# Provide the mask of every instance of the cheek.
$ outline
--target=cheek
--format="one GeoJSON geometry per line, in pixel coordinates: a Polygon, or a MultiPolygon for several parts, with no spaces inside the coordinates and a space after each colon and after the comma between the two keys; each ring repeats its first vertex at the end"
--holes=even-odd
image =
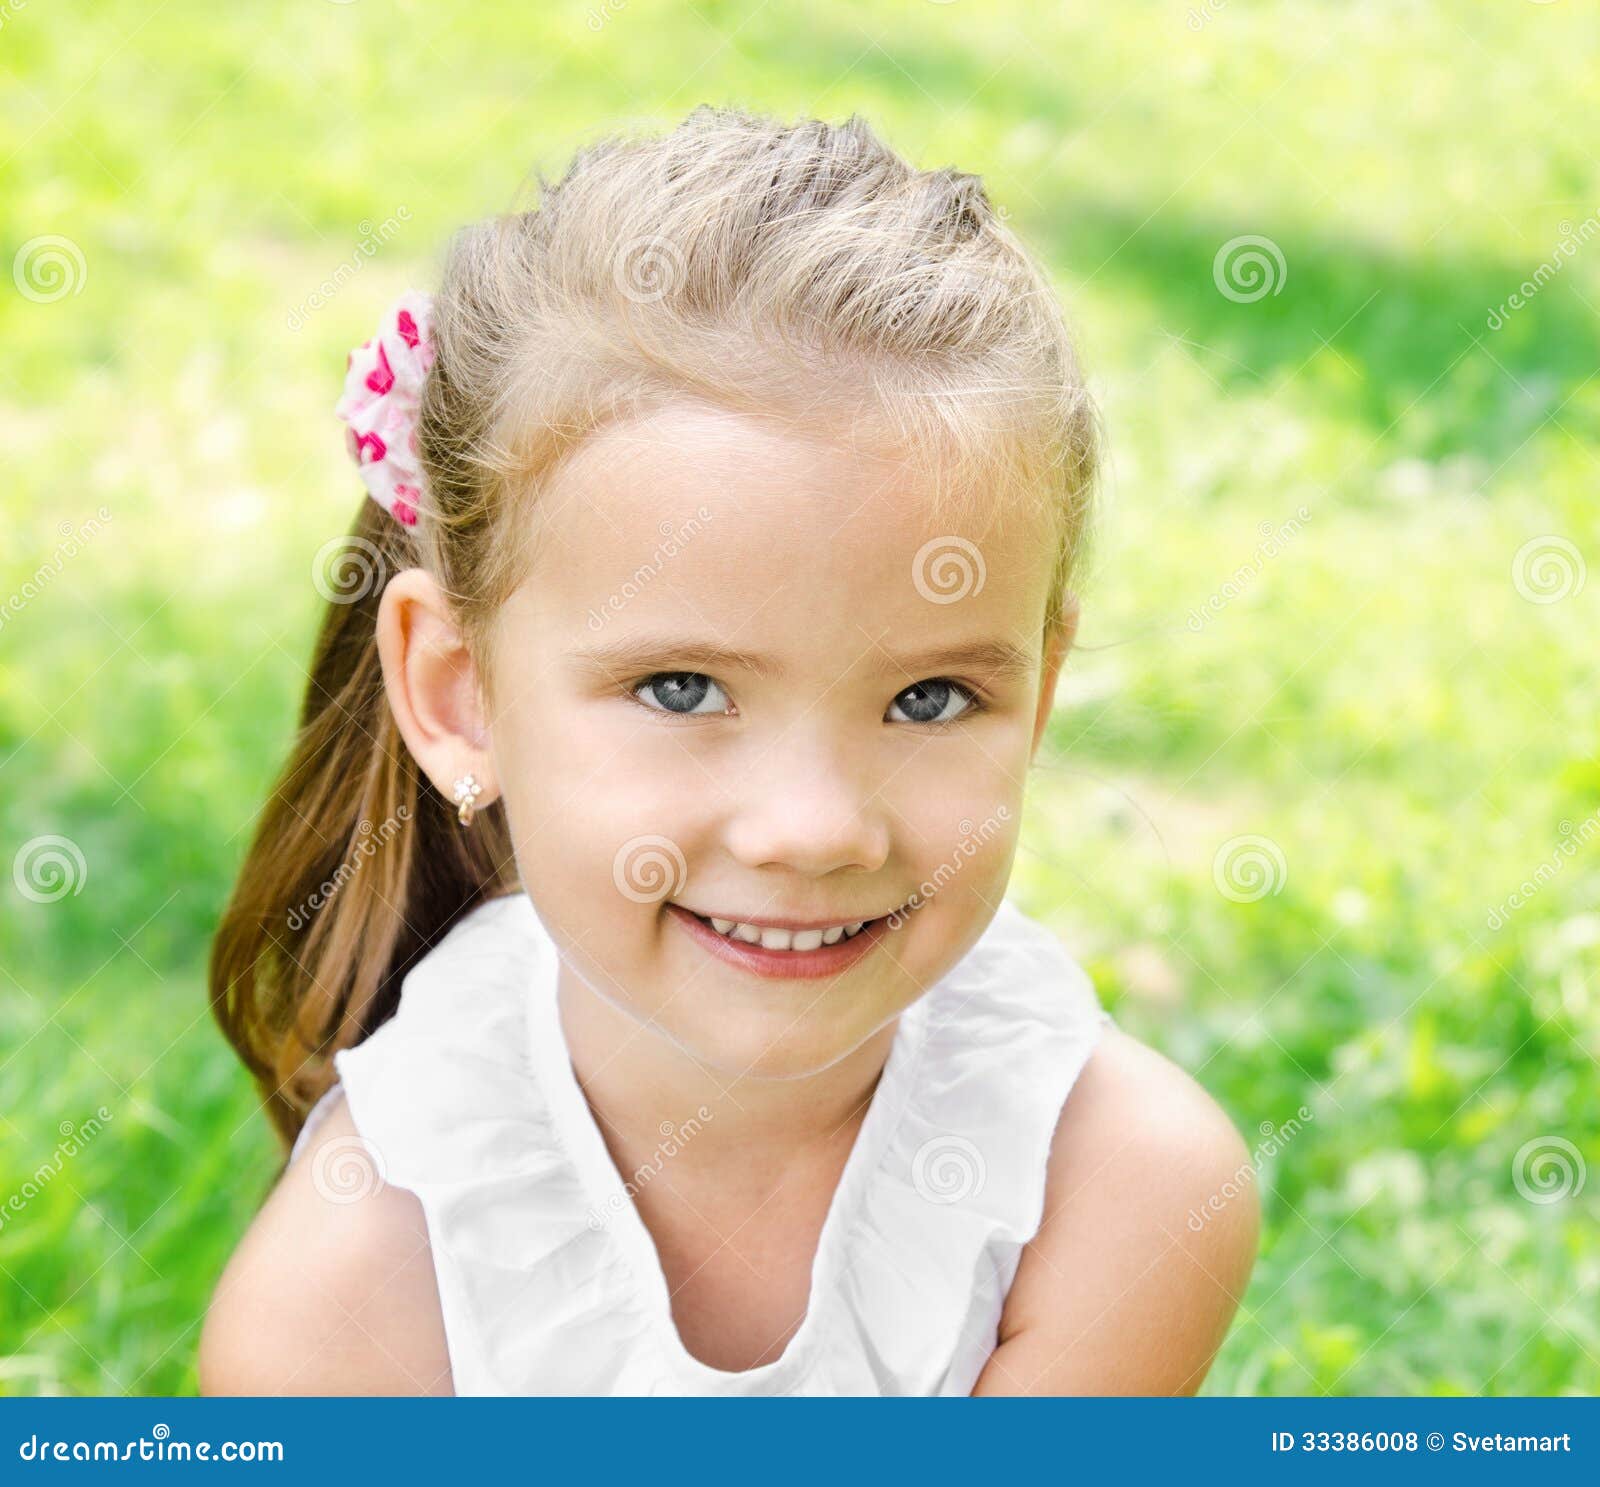
{"type": "Polygon", "coordinates": [[[631,919],[645,933],[657,903],[680,894],[712,782],[690,754],[627,704],[568,698],[561,703],[526,701],[503,715],[503,734],[496,733],[497,756],[523,882],[535,899],[574,925],[605,923],[609,933],[624,932],[631,919]]]}
{"type": "Polygon", "coordinates": [[[907,760],[898,760],[884,788],[911,825],[908,837],[919,853],[940,848],[992,818],[1002,824],[1015,821],[1023,795],[1029,763],[1026,730],[1009,720],[929,743],[907,760]]]}
{"type": "Polygon", "coordinates": [[[894,781],[891,798],[910,886],[921,898],[946,897],[939,916],[987,915],[1004,890],[1019,836],[1028,757],[1024,729],[1008,726],[989,729],[982,738],[974,734],[967,747],[930,748],[894,781]]]}

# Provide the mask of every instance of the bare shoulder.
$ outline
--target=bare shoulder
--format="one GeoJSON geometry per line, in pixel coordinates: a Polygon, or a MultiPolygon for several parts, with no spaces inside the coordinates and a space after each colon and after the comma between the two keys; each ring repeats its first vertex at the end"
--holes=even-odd
{"type": "Polygon", "coordinates": [[[1227,1115],[1193,1078],[1156,1052],[1111,1025],[1105,1032],[1063,1107],[1049,1161],[1043,1222],[1034,1240],[1026,1247],[1002,1319],[999,1344],[978,1384],[982,1393],[1180,1394],[1197,1391],[1224,1336],[1254,1266],[1260,1212],[1249,1153],[1227,1115]]]}
{"type": "Polygon", "coordinates": [[[356,1131],[345,1100],[339,1098],[262,1207],[223,1272],[204,1321],[197,1360],[203,1395],[449,1395],[453,1388],[424,1213],[414,1193],[382,1182],[356,1131]]]}

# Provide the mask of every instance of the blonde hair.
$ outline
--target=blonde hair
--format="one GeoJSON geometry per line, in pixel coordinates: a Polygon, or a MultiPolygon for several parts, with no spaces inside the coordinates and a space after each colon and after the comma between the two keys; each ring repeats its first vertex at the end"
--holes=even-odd
{"type": "Polygon", "coordinates": [[[512,539],[542,484],[567,451],[598,428],[685,396],[876,442],[927,463],[956,524],[980,501],[996,512],[1012,501],[1044,504],[1056,537],[1046,627],[1059,621],[1084,543],[1097,463],[1098,422],[1059,306],[1046,277],[993,209],[977,177],[947,169],[916,170],[880,141],[860,115],[838,125],[701,105],[666,135],[611,134],[578,153],[559,182],[537,181],[536,204],[465,227],[454,237],[434,303],[435,361],[423,389],[417,436],[427,488],[416,527],[405,528],[364,498],[351,545],[378,574],[357,601],[329,603],[293,750],[263,815],[212,949],[212,1002],[222,1027],[258,1081],[274,1125],[287,1145],[331,1077],[330,1052],[362,1040],[394,1011],[404,973],[468,907],[518,887],[509,833],[498,803],[466,830],[406,751],[387,704],[374,635],[384,573],[421,565],[445,587],[473,654],[486,656],[491,618],[520,579],[526,546],[512,539]],[[288,922],[382,821],[407,823],[294,929],[288,922]]]}

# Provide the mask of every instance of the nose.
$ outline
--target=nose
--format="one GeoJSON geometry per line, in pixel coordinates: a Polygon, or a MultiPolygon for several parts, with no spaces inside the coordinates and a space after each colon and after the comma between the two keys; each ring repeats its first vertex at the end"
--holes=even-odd
{"type": "Polygon", "coordinates": [[[808,732],[805,738],[788,740],[783,748],[770,746],[748,769],[738,769],[725,831],[727,849],[742,865],[752,868],[779,867],[814,877],[839,871],[876,871],[886,863],[891,845],[888,807],[871,785],[860,778],[861,770],[849,768],[840,749],[831,748],[808,732]]]}

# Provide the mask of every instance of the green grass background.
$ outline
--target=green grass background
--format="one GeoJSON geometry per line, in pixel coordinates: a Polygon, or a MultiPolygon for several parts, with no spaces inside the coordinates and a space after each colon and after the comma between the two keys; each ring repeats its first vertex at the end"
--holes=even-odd
{"type": "Polygon", "coordinates": [[[428,281],[451,228],[504,205],[533,166],[557,171],[573,145],[614,123],[670,123],[704,99],[838,118],[858,109],[917,164],[977,170],[1056,275],[1105,410],[1113,450],[1077,653],[1035,782],[1014,896],[1061,931],[1123,1023],[1195,1071],[1253,1142],[1307,1106],[1304,1128],[1260,1166],[1265,1242],[1254,1280],[1207,1393],[1591,1393],[1600,1385],[1599,855],[1558,850],[1597,807],[1594,683],[1600,572],[1558,603],[1530,603],[1513,580],[1518,550],[1554,535],[1599,560],[1600,237],[1558,256],[1600,208],[1592,119],[1600,16],[1571,2],[1032,5],[1013,0],[477,6],[288,0],[237,7],[155,0],[68,8],[0,5],[0,602],[31,589],[0,627],[0,1205],[102,1104],[112,1118],[0,1228],[0,1392],[190,1392],[203,1305],[273,1171],[274,1149],[241,1070],[211,1024],[202,978],[208,936],[291,730],[318,610],[311,558],[361,500],[332,413],[347,350],[399,288],[428,281]],[[1220,294],[1212,269],[1223,243],[1262,234],[1283,253],[1279,292],[1245,303],[1220,294]],[[13,883],[15,854],[49,834],[82,851],[78,891],[38,904],[13,883]],[[1246,903],[1217,891],[1219,851],[1248,835],[1282,855],[1275,892],[1246,903]],[[16,257],[42,235],[66,237],[82,256],[60,298],[20,293],[16,257]],[[1531,1202],[1514,1179],[1550,1137],[1573,1143],[1568,1197],[1531,1202]],[[1496,331],[1486,319],[1541,262],[1561,269],[1496,331]],[[1498,931],[1487,914],[1551,860],[1561,867],[1498,931]],[[1185,621],[1244,566],[1236,594],[1197,631],[1185,621]],[[1251,556],[1302,504],[1310,514],[1271,560],[1251,556]],[[359,259],[331,300],[289,325],[320,283],[359,259]],[[58,562],[63,537],[105,507],[110,519],[58,562]],[[401,223],[370,259],[357,246],[388,218],[401,223]]]}

